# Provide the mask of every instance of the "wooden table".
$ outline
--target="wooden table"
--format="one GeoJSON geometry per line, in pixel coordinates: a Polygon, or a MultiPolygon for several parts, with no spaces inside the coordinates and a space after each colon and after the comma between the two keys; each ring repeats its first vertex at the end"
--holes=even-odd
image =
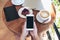
{"type": "MultiPolygon", "coordinates": [[[[5,16],[4,11],[3,9],[2,14],[3,21],[10,31],[11,31],[17,34],[21,34],[22,32],[23,27],[24,23],[26,20],[27,19],[19,18],[18,19],[8,22],[7,23],[5,16]]],[[[39,34],[49,29],[50,26],[51,28],[50,24],[51,26],[54,22],[56,16],[54,11],[53,10],[53,9],[51,5],[51,11],[50,9],[51,13],[51,21],[49,23],[43,24],[39,23],[36,19],[36,14],[40,11],[36,10],[33,10],[33,11],[35,18],[35,22],[37,26],[38,31],[38,35],[39,34]]],[[[4,8],[5,7],[13,6],[12,5],[12,4],[10,0],[5,4],[4,8]]],[[[16,6],[16,10],[18,11],[22,6],[16,6]]]]}
{"type": "MultiPolygon", "coordinates": [[[[6,20],[5,15],[3,10],[3,17],[2,17],[4,22],[8,28],[14,32],[18,33],[22,33],[22,29],[25,21],[25,19],[21,18],[19,18],[15,20],[8,22],[6,20]]],[[[36,18],[36,14],[39,12],[37,10],[33,10],[35,18],[35,22],[37,26],[38,31],[39,33],[44,31],[48,29],[50,24],[52,24],[53,23],[55,18],[55,15],[52,11],[51,14],[52,14],[51,17],[52,18],[50,22],[46,24],[42,24],[37,21],[36,18]]],[[[11,1],[8,1],[5,5],[4,7],[8,7],[13,5],[12,4],[11,1]]],[[[16,6],[16,10],[18,11],[22,6],[16,6]]]]}

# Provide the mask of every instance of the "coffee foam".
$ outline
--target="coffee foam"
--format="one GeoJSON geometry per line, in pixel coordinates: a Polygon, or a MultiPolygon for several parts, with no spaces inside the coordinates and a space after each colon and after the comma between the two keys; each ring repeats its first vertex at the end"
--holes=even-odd
{"type": "MultiPolygon", "coordinates": [[[[40,22],[40,23],[47,23],[50,22],[51,19],[51,16],[47,10],[47,13],[46,12],[43,13],[43,12],[41,11],[37,13],[36,18],[38,22],[40,22]],[[48,19],[48,20],[47,19],[48,19]],[[47,20],[47,21],[46,20],[47,20]],[[45,22],[44,21],[45,21],[45,22]]],[[[44,10],[43,10],[44,11],[44,10]]]]}
{"type": "Polygon", "coordinates": [[[45,11],[41,11],[40,14],[40,15],[42,18],[46,18],[49,17],[49,12],[45,11]]]}

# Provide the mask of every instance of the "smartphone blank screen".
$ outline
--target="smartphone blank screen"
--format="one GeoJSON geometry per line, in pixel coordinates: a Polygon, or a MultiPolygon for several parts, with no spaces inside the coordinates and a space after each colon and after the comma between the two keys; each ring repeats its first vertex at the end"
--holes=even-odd
{"type": "Polygon", "coordinates": [[[33,16],[27,16],[27,27],[28,29],[32,29],[33,27],[33,16]]]}

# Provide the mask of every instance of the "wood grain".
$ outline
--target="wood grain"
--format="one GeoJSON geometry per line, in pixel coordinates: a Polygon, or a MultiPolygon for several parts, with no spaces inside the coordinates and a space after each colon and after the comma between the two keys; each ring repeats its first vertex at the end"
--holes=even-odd
{"type": "MultiPolygon", "coordinates": [[[[27,21],[25,19],[21,18],[8,22],[7,22],[4,14],[4,10],[3,12],[3,17],[2,17],[4,22],[9,29],[16,33],[22,33],[23,26],[25,21],[27,21]]],[[[38,32],[39,33],[40,33],[48,29],[50,24],[52,24],[54,22],[55,16],[55,12],[54,14],[52,9],[51,15],[52,13],[51,17],[51,21],[50,22],[46,24],[42,24],[37,21],[36,18],[36,14],[39,12],[37,10],[33,10],[33,13],[35,17],[35,22],[37,26],[38,32]]],[[[12,4],[9,0],[6,5],[5,3],[5,6],[4,7],[12,6],[12,4]]],[[[23,6],[16,6],[17,11],[23,6]]]]}
{"type": "MultiPolygon", "coordinates": [[[[9,1],[11,0],[7,1],[4,0],[2,3],[0,0],[0,5],[1,3],[0,8],[0,40],[16,40],[15,35],[16,37],[15,32],[17,34],[21,34],[22,32],[23,27],[24,23],[26,20],[22,18],[17,19],[9,22],[7,22],[5,17],[3,8],[5,7],[12,6],[11,2],[9,1]]],[[[56,15],[54,11],[53,10],[52,5],[51,7],[51,18],[52,18],[50,22],[46,24],[42,24],[37,21],[36,18],[36,14],[39,12],[37,10],[33,10],[35,17],[35,22],[37,26],[38,31],[38,35],[39,34],[49,29],[49,25],[51,28],[50,24],[51,26],[54,22],[56,15]]],[[[17,12],[19,9],[20,8],[23,6],[16,6],[16,8],[17,12]]]]}

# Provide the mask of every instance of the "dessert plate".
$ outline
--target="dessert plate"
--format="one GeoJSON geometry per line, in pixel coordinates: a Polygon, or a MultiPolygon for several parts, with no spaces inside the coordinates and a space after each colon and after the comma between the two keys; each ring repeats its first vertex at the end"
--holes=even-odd
{"type": "Polygon", "coordinates": [[[26,18],[26,15],[23,15],[22,12],[25,8],[26,9],[29,11],[29,14],[33,14],[32,8],[31,10],[29,7],[23,7],[19,9],[18,14],[21,18],[26,18]]]}

